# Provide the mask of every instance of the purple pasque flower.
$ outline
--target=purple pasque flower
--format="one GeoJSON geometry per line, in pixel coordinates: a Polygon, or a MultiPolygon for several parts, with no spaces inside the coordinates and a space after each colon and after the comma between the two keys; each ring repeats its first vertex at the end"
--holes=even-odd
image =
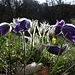
{"type": "Polygon", "coordinates": [[[72,24],[64,24],[66,25],[62,27],[62,32],[65,37],[66,38],[72,42],[73,43],[75,43],[75,26],[72,24]]]}
{"type": "Polygon", "coordinates": [[[52,53],[52,54],[58,55],[58,54],[61,55],[63,53],[63,51],[65,51],[66,48],[65,47],[61,49],[60,47],[58,47],[57,45],[49,45],[49,44],[44,44],[45,47],[45,46],[48,52],[52,53]],[[60,54],[59,53],[60,53],[60,54]]]}
{"type": "Polygon", "coordinates": [[[10,27],[9,23],[1,23],[0,26],[0,36],[2,36],[6,34],[10,31],[11,27],[10,27]]]}
{"type": "Polygon", "coordinates": [[[24,18],[19,19],[15,20],[16,24],[15,22],[16,26],[13,30],[13,32],[17,33],[22,30],[24,31],[28,30],[31,26],[31,20],[24,18]]]}
{"type": "Polygon", "coordinates": [[[61,31],[62,27],[61,25],[57,25],[55,29],[55,35],[61,35],[61,31]]]}
{"type": "Polygon", "coordinates": [[[65,24],[65,23],[62,19],[61,23],[62,21],[62,24],[57,24],[56,22],[55,35],[62,35],[62,33],[65,37],[66,38],[72,42],[73,43],[75,43],[75,26],[72,24],[65,24]]]}
{"type": "Polygon", "coordinates": [[[61,35],[61,30],[63,25],[64,26],[65,25],[65,21],[64,20],[58,21],[58,19],[55,25],[56,25],[55,31],[55,35],[61,35]]]}
{"type": "Polygon", "coordinates": [[[62,19],[61,21],[58,21],[58,19],[55,25],[62,25],[62,27],[65,23],[66,22],[62,19]]]}
{"type": "Polygon", "coordinates": [[[52,53],[53,54],[58,55],[60,51],[60,56],[64,50],[60,48],[56,45],[51,45],[48,50],[48,52],[52,53]]]}

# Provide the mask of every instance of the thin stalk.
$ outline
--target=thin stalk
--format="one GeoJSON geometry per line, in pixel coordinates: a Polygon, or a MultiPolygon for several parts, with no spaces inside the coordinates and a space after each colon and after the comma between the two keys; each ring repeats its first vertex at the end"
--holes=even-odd
{"type": "Polygon", "coordinates": [[[63,37],[63,38],[60,49],[58,53],[58,56],[54,67],[50,74],[50,75],[54,73],[53,72],[57,69],[56,68],[59,62],[59,58],[62,47],[63,43],[64,43],[65,37],[67,34],[63,37]]]}
{"type": "MultiPolygon", "coordinates": [[[[58,61],[60,55],[61,49],[62,51],[62,46],[64,42],[65,38],[67,34],[63,37],[63,40],[62,40],[60,49],[58,53],[57,61],[58,61]]],[[[56,63],[57,63],[58,62],[56,62],[56,63]]]]}
{"type": "Polygon", "coordinates": [[[11,55],[10,44],[10,32],[8,35],[8,42],[9,54],[9,68],[8,75],[12,74],[11,73],[11,55]]]}
{"type": "MultiPolygon", "coordinates": [[[[25,59],[25,55],[26,45],[24,35],[25,37],[25,32],[23,32],[23,45],[24,57],[25,59]]],[[[25,75],[25,65],[26,65],[24,61],[24,75],[25,75]]]]}
{"type": "Polygon", "coordinates": [[[75,63],[69,67],[62,75],[63,75],[67,72],[74,66],[75,66],[75,63]]]}
{"type": "Polygon", "coordinates": [[[32,51],[34,44],[33,37],[34,39],[34,32],[32,35],[32,40],[31,47],[31,51],[32,51]]]}
{"type": "MultiPolygon", "coordinates": [[[[15,69],[16,71],[15,70],[16,75],[19,75],[17,69],[17,67],[18,61],[16,61],[15,67],[16,65],[15,69]]],[[[19,35],[17,39],[19,39],[19,42],[21,48],[21,38],[20,40],[21,36],[19,35]]],[[[17,50],[18,51],[16,48],[16,58],[18,58],[17,50]]],[[[16,40],[15,39],[15,41],[16,41],[16,40]]]]}
{"type": "Polygon", "coordinates": [[[42,37],[42,45],[43,43],[43,35],[42,37]]]}

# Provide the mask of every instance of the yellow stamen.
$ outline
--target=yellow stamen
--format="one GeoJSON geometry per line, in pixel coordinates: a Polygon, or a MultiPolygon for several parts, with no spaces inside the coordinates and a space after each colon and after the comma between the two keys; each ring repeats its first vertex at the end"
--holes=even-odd
{"type": "Polygon", "coordinates": [[[52,44],[56,44],[56,38],[53,37],[52,40],[52,44]]]}

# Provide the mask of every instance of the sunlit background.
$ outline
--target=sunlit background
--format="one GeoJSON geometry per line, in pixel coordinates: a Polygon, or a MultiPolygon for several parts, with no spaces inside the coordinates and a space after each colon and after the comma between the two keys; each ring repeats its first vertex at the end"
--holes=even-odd
{"type": "MultiPolygon", "coordinates": [[[[73,0],[61,0],[65,3],[71,4],[75,4],[75,1],[73,0]]],[[[39,2],[39,3],[43,3],[48,1],[49,3],[51,0],[35,0],[39,2]]],[[[54,1],[59,1],[57,0],[52,0],[54,1]]]]}

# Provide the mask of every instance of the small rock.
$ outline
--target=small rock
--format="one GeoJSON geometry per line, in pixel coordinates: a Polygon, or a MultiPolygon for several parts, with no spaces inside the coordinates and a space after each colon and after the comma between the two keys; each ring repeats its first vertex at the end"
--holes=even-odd
{"type": "Polygon", "coordinates": [[[49,69],[46,65],[45,67],[43,67],[40,71],[36,72],[36,75],[49,75],[49,69]]]}
{"type": "MultiPolygon", "coordinates": [[[[25,75],[33,73],[34,75],[37,75],[37,72],[40,70],[44,67],[42,63],[37,64],[36,62],[32,62],[31,64],[26,65],[26,67],[25,67],[25,75]]],[[[17,70],[18,70],[18,74],[20,72],[20,75],[24,75],[24,68],[22,69],[22,67],[18,63],[17,70]],[[21,71],[21,69],[23,70],[21,71]],[[21,72],[20,71],[21,71],[21,72]]]]}

